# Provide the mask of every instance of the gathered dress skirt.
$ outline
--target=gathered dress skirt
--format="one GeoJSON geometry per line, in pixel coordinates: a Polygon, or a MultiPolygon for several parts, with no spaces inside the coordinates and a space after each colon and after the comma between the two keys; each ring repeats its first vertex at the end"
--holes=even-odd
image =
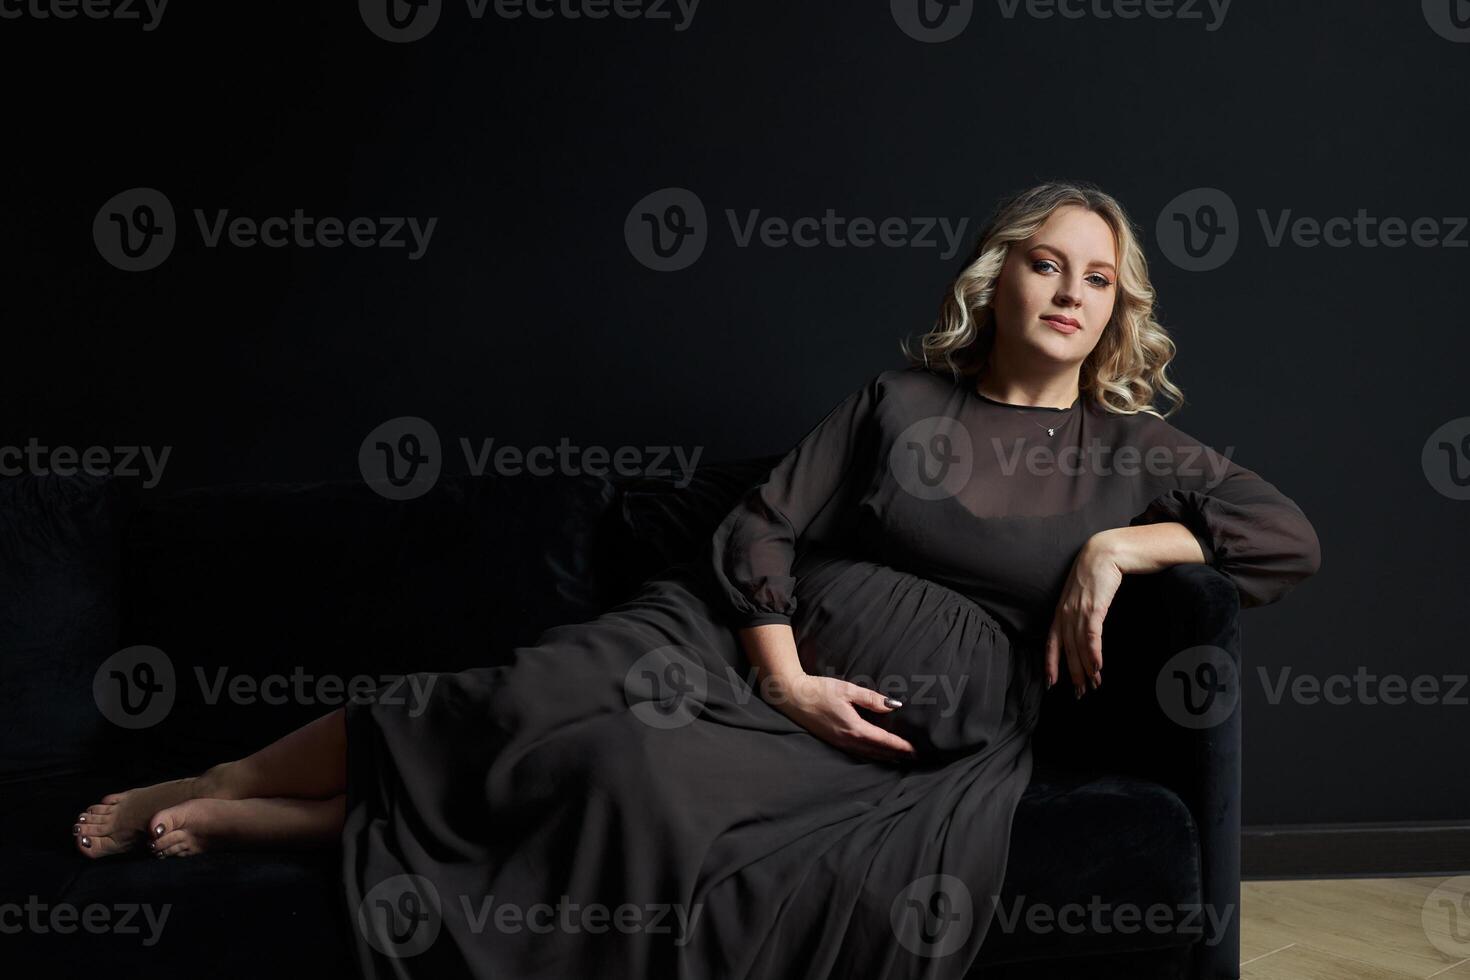
{"type": "Polygon", "coordinates": [[[520,980],[883,980],[966,977],[990,926],[1006,869],[1012,817],[1032,770],[1031,742],[1044,686],[1037,651],[1018,651],[993,617],[963,595],[913,574],[812,546],[797,557],[800,602],[791,623],[806,672],[843,677],[901,700],[902,708],[863,716],[914,743],[919,755],[904,764],[860,758],[815,737],[763,698],[738,636],[723,615],[707,563],[677,564],[643,585],[636,596],[591,621],[551,628],[504,665],[415,677],[424,700],[376,697],[347,705],[348,781],[342,869],[350,932],[364,976],[520,980]]]}

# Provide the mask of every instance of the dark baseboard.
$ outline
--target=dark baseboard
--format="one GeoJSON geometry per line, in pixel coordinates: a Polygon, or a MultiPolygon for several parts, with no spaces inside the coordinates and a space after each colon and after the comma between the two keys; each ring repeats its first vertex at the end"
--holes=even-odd
{"type": "Polygon", "coordinates": [[[1258,879],[1457,875],[1470,874],[1470,823],[1407,822],[1362,824],[1263,826],[1244,827],[1242,839],[1242,877],[1247,880],[1258,879]]]}

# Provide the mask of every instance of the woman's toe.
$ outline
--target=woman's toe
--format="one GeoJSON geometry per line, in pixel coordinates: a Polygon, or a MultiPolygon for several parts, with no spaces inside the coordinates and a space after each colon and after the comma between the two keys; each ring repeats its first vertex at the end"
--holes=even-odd
{"type": "Polygon", "coordinates": [[[183,829],[185,825],[185,807],[181,805],[165,808],[155,813],[149,821],[148,826],[148,838],[152,841],[157,841],[169,833],[183,829]]]}
{"type": "MultiPolygon", "coordinates": [[[[167,845],[155,851],[158,857],[163,858],[190,856],[196,853],[191,840],[186,835],[180,834],[180,838],[167,845]]],[[[165,835],[165,839],[173,835],[165,835]]]]}
{"type": "Polygon", "coordinates": [[[86,822],[74,824],[74,828],[80,828],[80,832],[85,833],[93,837],[102,837],[112,835],[114,830],[114,821],[112,815],[103,815],[89,814],[86,822]]]}
{"type": "Polygon", "coordinates": [[[90,858],[96,858],[110,856],[122,852],[126,848],[110,836],[94,836],[85,832],[76,839],[78,850],[84,855],[90,858]]]}
{"type": "Polygon", "coordinates": [[[104,804],[116,804],[122,801],[123,797],[123,793],[112,793],[104,796],[101,801],[104,804]]]}

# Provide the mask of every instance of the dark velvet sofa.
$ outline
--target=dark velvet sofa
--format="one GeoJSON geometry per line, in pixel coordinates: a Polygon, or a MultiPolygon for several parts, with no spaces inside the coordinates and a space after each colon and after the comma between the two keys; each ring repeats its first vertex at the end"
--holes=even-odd
{"type": "MultiPolygon", "coordinates": [[[[244,754],[340,703],[342,693],[321,678],[383,678],[497,662],[553,624],[591,619],[669,563],[696,557],[720,517],[779,457],[705,465],[685,488],[662,479],[594,477],[444,478],[415,501],[389,501],[361,482],[231,486],[162,493],[108,478],[23,476],[0,481],[0,644],[4,804],[0,837],[0,962],[11,976],[354,976],[334,852],[231,853],[160,862],[139,854],[89,862],[75,853],[69,828],[80,808],[110,791],[184,774],[244,754]],[[130,729],[103,717],[108,657],[139,644],[162,650],[174,670],[173,698],[164,716],[130,729]]],[[[1076,702],[1065,682],[1049,692],[1036,742],[1036,774],[1017,811],[1002,908],[1093,910],[1038,928],[1034,919],[991,928],[973,975],[989,978],[1233,978],[1238,976],[1240,743],[1239,708],[1203,727],[1180,723],[1159,693],[1160,668],[1183,651],[1204,647],[1239,668],[1238,599],[1231,583],[1210,567],[1194,565],[1127,579],[1106,623],[1104,688],[1076,702]]]]}

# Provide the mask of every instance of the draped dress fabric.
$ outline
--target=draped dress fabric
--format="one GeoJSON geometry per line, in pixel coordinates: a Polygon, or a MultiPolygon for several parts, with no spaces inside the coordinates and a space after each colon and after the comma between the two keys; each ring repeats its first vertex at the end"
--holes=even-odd
{"type": "Polygon", "coordinates": [[[1030,743],[1042,703],[1041,649],[1072,560],[1090,535],[1111,527],[1179,520],[1196,536],[1206,561],[1234,580],[1244,607],[1274,602],[1319,566],[1318,538],[1300,508],[1267,481],[1151,414],[1113,414],[1081,398],[1068,408],[1005,405],[946,375],[915,367],[882,371],[835,405],[722,520],[699,561],[673,566],[644,584],[636,596],[590,621],[551,628],[504,665],[439,675],[420,711],[383,699],[348,703],[348,811],[343,833],[343,878],[359,961],[367,977],[666,978],[676,980],[966,977],[986,935],[1005,874],[1012,818],[1032,770],[1030,743]],[[861,759],[815,737],[762,697],[739,640],[740,627],[789,623],[807,672],[841,676],[900,698],[903,708],[869,718],[915,742],[919,757],[903,764],[861,759]]]}

